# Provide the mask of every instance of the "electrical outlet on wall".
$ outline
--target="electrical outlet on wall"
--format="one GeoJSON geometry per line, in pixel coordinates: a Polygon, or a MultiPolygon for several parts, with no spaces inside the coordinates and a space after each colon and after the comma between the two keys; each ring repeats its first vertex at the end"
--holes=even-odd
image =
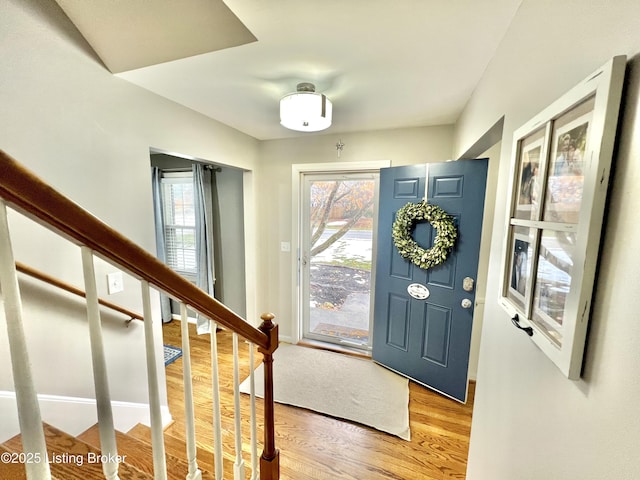
{"type": "Polygon", "coordinates": [[[124,289],[123,273],[119,271],[118,272],[114,272],[107,275],[108,294],[110,295],[116,293],[123,291],[124,289]]]}

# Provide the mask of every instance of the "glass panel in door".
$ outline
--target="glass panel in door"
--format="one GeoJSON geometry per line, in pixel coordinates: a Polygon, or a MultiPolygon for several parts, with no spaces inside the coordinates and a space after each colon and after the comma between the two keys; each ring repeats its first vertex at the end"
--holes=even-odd
{"type": "Polygon", "coordinates": [[[302,273],[303,337],[315,340],[341,344],[355,348],[368,349],[370,344],[370,302],[373,239],[374,225],[374,209],[377,192],[377,173],[351,173],[347,174],[305,174],[302,232],[302,273]]]}

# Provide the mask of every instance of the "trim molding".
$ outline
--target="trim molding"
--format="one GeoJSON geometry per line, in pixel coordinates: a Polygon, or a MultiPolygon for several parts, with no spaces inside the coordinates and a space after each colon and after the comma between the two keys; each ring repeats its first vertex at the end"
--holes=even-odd
{"type": "MultiPolygon", "coordinates": [[[[76,397],[45,394],[37,394],[43,421],[63,430],[71,435],[78,435],[93,425],[97,423],[96,400],[91,398],[76,397]]],[[[112,401],[114,424],[116,430],[126,432],[139,423],[150,426],[149,404],[119,401],[112,401]]],[[[0,416],[3,420],[0,430],[0,443],[20,432],[16,409],[16,397],[14,391],[0,391],[0,416]]],[[[164,429],[173,422],[168,406],[161,406],[162,423],[164,429]]]]}

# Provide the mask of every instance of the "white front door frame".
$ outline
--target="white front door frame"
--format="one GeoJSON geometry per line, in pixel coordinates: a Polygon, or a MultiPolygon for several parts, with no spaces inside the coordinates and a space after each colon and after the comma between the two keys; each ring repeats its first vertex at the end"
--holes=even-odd
{"type": "Polygon", "coordinates": [[[341,172],[356,172],[364,170],[377,170],[391,166],[391,160],[381,160],[377,161],[345,162],[310,163],[306,164],[292,164],[292,210],[293,214],[291,235],[292,243],[292,257],[291,268],[292,282],[294,286],[292,298],[292,310],[294,318],[292,325],[292,342],[297,343],[301,338],[302,309],[300,303],[300,248],[301,244],[300,235],[300,227],[302,211],[301,206],[302,182],[304,175],[314,173],[341,172]]]}

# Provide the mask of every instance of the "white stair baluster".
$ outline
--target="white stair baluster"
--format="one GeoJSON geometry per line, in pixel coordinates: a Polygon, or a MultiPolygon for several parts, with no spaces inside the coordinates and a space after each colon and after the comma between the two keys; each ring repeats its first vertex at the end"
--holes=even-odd
{"type": "MultiPolygon", "coordinates": [[[[81,250],[86,297],[86,301],[91,349],[99,431],[102,455],[106,455],[111,459],[118,459],[114,424],[108,383],[108,379],[100,315],[93,257],[93,252],[87,247],[82,246],[81,250]]],[[[107,480],[118,480],[118,461],[113,461],[103,462],[103,471],[107,480]]]]}
{"type": "Polygon", "coordinates": [[[151,427],[154,471],[154,480],[166,480],[167,474],[164,442],[160,398],[159,384],[156,359],[155,342],[153,330],[153,322],[150,299],[150,292],[149,283],[143,280],[141,283],[143,306],[144,327],[148,381],[149,400],[151,427]]]}
{"type": "Polygon", "coordinates": [[[234,400],[235,437],[235,445],[236,459],[234,465],[234,480],[245,480],[245,470],[244,461],[242,455],[242,441],[241,422],[240,399],[240,394],[239,387],[240,383],[239,374],[239,362],[238,339],[237,333],[233,333],[232,337],[233,351],[233,360],[234,400]]]}
{"type": "Polygon", "coordinates": [[[47,454],[46,445],[38,399],[33,380],[22,320],[23,316],[21,299],[10,236],[6,206],[0,198],[0,286],[3,297],[15,390],[20,428],[24,452],[33,456],[34,462],[25,464],[26,473],[29,480],[51,480],[51,475],[47,454]]]}
{"type": "Polygon", "coordinates": [[[216,323],[210,320],[211,357],[212,379],[213,420],[214,436],[214,451],[215,473],[215,480],[223,480],[223,465],[222,442],[221,413],[218,366],[217,340],[216,323]]]}
{"type": "Polygon", "coordinates": [[[251,480],[258,480],[259,476],[258,461],[257,438],[256,400],[255,391],[254,360],[254,344],[249,343],[249,349],[250,389],[250,405],[251,415],[250,419],[251,437],[251,467],[252,469],[251,480]]]}
{"type": "Polygon", "coordinates": [[[187,307],[184,303],[180,303],[181,321],[181,328],[182,346],[184,398],[185,406],[185,419],[186,449],[188,468],[186,480],[202,480],[202,474],[198,467],[197,461],[196,448],[195,419],[191,368],[190,347],[187,307]]]}

